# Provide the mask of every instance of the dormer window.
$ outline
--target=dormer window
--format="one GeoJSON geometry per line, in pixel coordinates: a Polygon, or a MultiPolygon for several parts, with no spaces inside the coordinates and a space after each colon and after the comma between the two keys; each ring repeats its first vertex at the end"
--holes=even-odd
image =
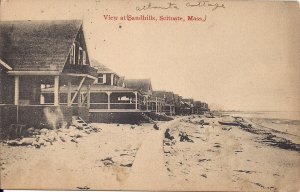
{"type": "Polygon", "coordinates": [[[73,44],[70,51],[70,64],[75,64],[75,43],[73,43],[73,44]]]}
{"type": "Polygon", "coordinates": [[[105,75],[101,74],[98,74],[98,82],[96,83],[101,84],[103,84],[103,76],[105,75]]]}
{"type": "Polygon", "coordinates": [[[83,50],[83,65],[87,65],[86,55],[86,51],[83,50]]]}
{"type": "Polygon", "coordinates": [[[98,74],[98,79],[97,83],[100,84],[105,84],[106,82],[106,74],[98,74]]]}
{"type": "Polygon", "coordinates": [[[83,63],[83,51],[82,47],[79,47],[79,53],[78,57],[79,65],[82,65],[83,63]]]}

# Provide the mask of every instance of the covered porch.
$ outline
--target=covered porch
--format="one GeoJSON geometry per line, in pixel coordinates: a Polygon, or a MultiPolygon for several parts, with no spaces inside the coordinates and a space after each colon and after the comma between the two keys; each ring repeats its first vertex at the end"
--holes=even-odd
{"type": "Polygon", "coordinates": [[[112,90],[114,89],[106,90],[97,90],[93,89],[90,94],[90,112],[108,112],[106,111],[115,112],[124,112],[145,111],[147,110],[146,101],[142,94],[140,92],[132,90],[128,90],[124,88],[124,90],[112,90]]]}
{"type": "Polygon", "coordinates": [[[152,98],[154,97],[150,98],[147,102],[148,109],[152,112],[159,113],[164,113],[164,110],[165,102],[163,98],[158,97],[152,98]]]}
{"type": "Polygon", "coordinates": [[[166,103],[163,108],[163,113],[167,114],[165,115],[170,115],[171,116],[175,115],[175,106],[171,104],[168,104],[166,103]]]}
{"type": "Polygon", "coordinates": [[[12,122],[7,122],[7,126],[14,124],[22,124],[28,126],[41,127],[45,126],[56,128],[63,124],[69,124],[72,120],[72,116],[80,116],[86,120],[88,120],[89,115],[88,108],[89,96],[88,92],[92,83],[94,82],[95,78],[87,74],[78,74],[46,71],[44,72],[38,71],[34,72],[30,71],[12,71],[8,73],[14,80],[14,97],[13,104],[5,108],[5,112],[11,113],[7,111],[10,110],[15,118],[12,122]],[[70,88],[65,96],[61,94],[61,87],[69,87],[76,86],[77,90],[72,93],[70,88]],[[82,87],[87,87],[85,94],[81,94],[82,87]],[[52,92],[45,91],[51,89],[52,92]]]}

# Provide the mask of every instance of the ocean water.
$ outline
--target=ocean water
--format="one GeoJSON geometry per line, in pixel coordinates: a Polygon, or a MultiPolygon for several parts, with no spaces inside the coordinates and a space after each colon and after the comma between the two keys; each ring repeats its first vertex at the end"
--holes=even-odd
{"type": "Polygon", "coordinates": [[[250,111],[243,111],[239,112],[227,112],[223,114],[228,114],[230,115],[243,117],[258,118],[263,118],[278,119],[295,120],[299,120],[300,122],[300,111],[250,111]]]}

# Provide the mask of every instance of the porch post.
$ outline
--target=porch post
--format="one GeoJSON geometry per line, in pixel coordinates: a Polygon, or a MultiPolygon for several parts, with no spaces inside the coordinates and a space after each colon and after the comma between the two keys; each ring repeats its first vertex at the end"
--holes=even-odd
{"type": "Polygon", "coordinates": [[[80,107],[82,106],[81,101],[81,89],[79,89],[78,92],[77,96],[78,102],[77,100],[78,104],[77,102],[79,108],[80,107]]]}
{"type": "Polygon", "coordinates": [[[110,102],[110,98],[111,92],[106,92],[106,93],[108,97],[108,109],[111,109],[110,102]]]}
{"type": "Polygon", "coordinates": [[[15,89],[14,93],[15,91],[14,103],[15,105],[19,105],[19,76],[15,76],[15,89]]]}
{"type": "Polygon", "coordinates": [[[172,106],[170,104],[170,115],[172,115],[172,106]]]}
{"type": "Polygon", "coordinates": [[[162,113],[163,112],[162,109],[162,102],[159,102],[159,112],[162,113]]]}
{"type": "Polygon", "coordinates": [[[156,99],[156,114],[158,111],[158,107],[157,96],[156,99]]]}
{"type": "Polygon", "coordinates": [[[133,92],[135,93],[135,108],[137,111],[138,107],[138,99],[137,92],[133,92]]]}
{"type": "Polygon", "coordinates": [[[59,105],[59,76],[55,76],[54,79],[54,105],[57,106],[59,105]]]}
{"type": "Polygon", "coordinates": [[[149,108],[148,105],[148,98],[146,98],[146,108],[147,112],[149,108]]]}
{"type": "Polygon", "coordinates": [[[70,106],[71,106],[71,98],[72,100],[71,95],[71,88],[72,84],[71,86],[71,81],[69,78],[68,83],[68,90],[67,101],[67,105],[70,106]]]}
{"type": "MultiPolygon", "coordinates": [[[[90,108],[90,91],[88,91],[87,94],[88,94],[87,97],[87,107],[90,108]]],[[[91,86],[92,85],[88,85],[88,90],[90,90],[91,86]]]]}

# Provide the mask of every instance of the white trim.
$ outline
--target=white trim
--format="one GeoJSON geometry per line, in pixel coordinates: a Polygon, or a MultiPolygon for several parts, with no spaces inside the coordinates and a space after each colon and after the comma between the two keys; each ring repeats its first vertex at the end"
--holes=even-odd
{"type": "Polygon", "coordinates": [[[83,77],[87,77],[92,79],[97,80],[97,77],[91,76],[92,75],[82,74],[68,73],[61,73],[62,76],[72,76],[83,77]]]}
{"type": "Polygon", "coordinates": [[[145,112],[151,112],[150,110],[146,111],[148,110],[133,109],[90,109],[89,112],[92,113],[106,113],[119,112],[117,113],[122,112],[126,113],[131,112],[140,112],[138,113],[145,112]]]}
{"type": "Polygon", "coordinates": [[[9,71],[8,74],[11,75],[45,75],[50,76],[55,75],[68,76],[85,77],[86,77],[96,80],[97,78],[87,74],[82,74],[68,73],[64,73],[57,71],[9,71]]]}
{"type": "Polygon", "coordinates": [[[14,97],[14,103],[15,105],[19,105],[19,96],[20,92],[19,88],[20,82],[19,76],[15,76],[14,79],[15,77],[14,94],[15,94],[14,97]]]}
{"type": "Polygon", "coordinates": [[[0,64],[6,68],[6,69],[11,70],[13,69],[6,63],[2,60],[0,58],[0,64]]]}
{"type": "Polygon", "coordinates": [[[59,76],[55,76],[54,79],[54,104],[55,106],[59,106],[59,96],[60,98],[59,90],[60,86],[59,88],[59,76]]]}
{"type": "Polygon", "coordinates": [[[114,83],[114,74],[112,72],[111,77],[111,84],[113,87],[114,83]]]}
{"type": "Polygon", "coordinates": [[[62,73],[58,71],[9,71],[8,74],[11,75],[49,75],[47,76],[52,75],[59,75],[62,73]]]}
{"type": "Polygon", "coordinates": [[[106,73],[103,73],[103,84],[106,84],[107,80],[106,82],[106,73]]]}

